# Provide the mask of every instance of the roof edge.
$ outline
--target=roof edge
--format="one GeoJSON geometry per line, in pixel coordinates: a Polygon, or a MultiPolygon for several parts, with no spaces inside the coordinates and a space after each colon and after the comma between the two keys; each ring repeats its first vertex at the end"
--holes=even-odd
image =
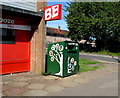
{"type": "Polygon", "coordinates": [[[7,5],[0,4],[0,10],[5,10],[18,13],[25,14],[33,16],[37,16],[42,17],[44,16],[44,13],[36,12],[27,10],[14,7],[10,6],[5,6],[7,5]]]}

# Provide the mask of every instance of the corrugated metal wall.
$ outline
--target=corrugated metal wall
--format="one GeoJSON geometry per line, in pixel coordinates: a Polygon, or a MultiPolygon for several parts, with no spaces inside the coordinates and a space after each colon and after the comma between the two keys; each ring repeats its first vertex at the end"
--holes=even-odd
{"type": "Polygon", "coordinates": [[[19,1],[15,0],[3,0],[5,1],[1,0],[0,0],[0,4],[2,4],[15,7],[28,10],[35,11],[36,11],[36,0],[17,0],[19,1]]]}

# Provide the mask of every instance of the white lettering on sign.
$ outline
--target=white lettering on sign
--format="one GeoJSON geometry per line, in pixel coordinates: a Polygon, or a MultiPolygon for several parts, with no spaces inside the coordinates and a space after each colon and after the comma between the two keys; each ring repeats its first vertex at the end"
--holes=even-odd
{"type": "Polygon", "coordinates": [[[4,19],[0,18],[0,22],[3,23],[1,22],[5,23],[14,24],[15,21],[13,19],[9,19],[5,18],[4,19]]]}
{"type": "Polygon", "coordinates": [[[31,26],[27,25],[17,25],[5,24],[0,24],[0,28],[15,29],[18,30],[26,30],[31,31],[31,26]]]}
{"type": "Polygon", "coordinates": [[[54,17],[58,16],[58,5],[54,6],[52,6],[52,18],[54,18],[54,17]]]}
{"type": "Polygon", "coordinates": [[[51,8],[47,8],[49,9],[46,9],[45,14],[45,19],[47,20],[51,19],[52,14],[51,13],[51,8]]]}
{"type": "Polygon", "coordinates": [[[62,5],[60,4],[55,4],[57,5],[53,5],[45,8],[45,19],[46,21],[53,20],[57,20],[61,19],[62,13],[62,5]]]}

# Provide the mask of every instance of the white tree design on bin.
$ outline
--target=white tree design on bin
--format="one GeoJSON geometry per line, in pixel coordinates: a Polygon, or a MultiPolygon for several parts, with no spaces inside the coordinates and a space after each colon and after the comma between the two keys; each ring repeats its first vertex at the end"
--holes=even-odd
{"type": "Polygon", "coordinates": [[[52,45],[50,52],[49,50],[49,55],[51,58],[49,59],[53,62],[55,59],[60,66],[60,71],[54,75],[58,75],[62,76],[63,72],[63,52],[62,52],[64,48],[63,45],[56,44],[57,45],[53,44],[55,45],[52,45]]]}
{"type": "Polygon", "coordinates": [[[73,60],[75,59],[73,58],[68,57],[68,73],[72,73],[72,71],[74,71],[76,64],[77,66],[77,61],[73,60]]]}

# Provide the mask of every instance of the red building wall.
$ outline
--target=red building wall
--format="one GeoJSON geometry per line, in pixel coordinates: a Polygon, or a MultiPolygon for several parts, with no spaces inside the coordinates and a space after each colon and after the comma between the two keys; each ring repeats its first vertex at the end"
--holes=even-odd
{"type": "MultiPolygon", "coordinates": [[[[1,74],[13,73],[18,72],[29,71],[30,69],[30,33],[32,33],[28,30],[19,30],[15,28],[14,27],[15,33],[15,44],[2,44],[2,64],[0,64],[2,67],[2,73],[0,73],[1,74]]],[[[14,24],[8,23],[2,23],[4,24],[19,25],[19,26],[30,25],[28,20],[27,22],[26,19],[25,19],[14,17],[7,16],[7,17],[4,16],[1,18],[5,19],[9,19],[14,20],[14,24]]]]}

